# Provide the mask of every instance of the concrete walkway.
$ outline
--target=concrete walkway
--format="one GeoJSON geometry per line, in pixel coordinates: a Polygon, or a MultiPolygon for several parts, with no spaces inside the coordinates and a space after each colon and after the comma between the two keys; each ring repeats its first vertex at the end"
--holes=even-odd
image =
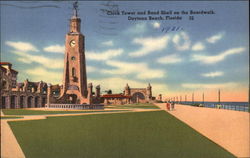
{"type": "Polygon", "coordinates": [[[4,112],[3,114],[2,110],[0,110],[1,114],[0,115],[3,116],[4,116],[4,112]]]}
{"type": "Polygon", "coordinates": [[[1,120],[1,158],[25,158],[24,154],[17,141],[15,137],[6,120],[1,120]]]}
{"type": "MultiPolygon", "coordinates": [[[[16,119],[1,119],[1,158],[25,158],[25,156],[14,135],[12,131],[7,122],[8,121],[22,121],[33,120],[48,119],[46,118],[56,116],[56,117],[71,116],[89,115],[104,114],[122,113],[137,112],[154,111],[158,111],[162,109],[126,109],[123,111],[121,111],[125,109],[112,109],[111,111],[113,110],[113,112],[99,112],[93,113],[95,112],[89,113],[80,113],[76,114],[72,113],[64,114],[56,114],[36,115],[27,115],[21,116],[24,118],[16,119]],[[115,110],[122,110],[116,112],[115,110]]],[[[5,116],[4,115],[1,110],[1,116],[5,116]]]]}
{"type": "MultiPolygon", "coordinates": [[[[207,108],[201,107],[195,107],[184,105],[175,105],[175,110],[171,111],[166,111],[168,112],[194,129],[200,133],[216,143],[236,156],[240,158],[250,158],[250,141],[249,132],[250,134],[249,127],[250,129],[249,122],[250,118],[248,112],[242,112],[230,110],[218,109],[207,108]]],[[[156,105],[162,109],[166,110],[166,104],[161,103],[156,105]]]]}

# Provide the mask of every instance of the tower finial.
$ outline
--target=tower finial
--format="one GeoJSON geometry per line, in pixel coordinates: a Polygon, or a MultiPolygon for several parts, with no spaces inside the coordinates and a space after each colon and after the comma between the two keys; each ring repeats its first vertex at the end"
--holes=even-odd
{"type": "Polygon", "coordinates": [[[73,8],[74,8],[73,12],[73,16],[78,17],[78,1],[76,0],[73,4],[73,8]]]}

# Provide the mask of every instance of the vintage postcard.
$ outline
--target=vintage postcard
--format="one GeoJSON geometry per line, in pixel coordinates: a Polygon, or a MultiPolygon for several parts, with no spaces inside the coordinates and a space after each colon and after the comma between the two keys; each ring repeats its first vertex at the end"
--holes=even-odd
{"type": "Polygon", "coordinates": [[[249,115],[249,1],[101,1],[4,1],[0,1],[1,13],[0,23],[1,35],[0,81],[1,89],[0,103],[1,107],[1,158],[9,158],[127,158],[233,158],[250,158],[249,115]]]}

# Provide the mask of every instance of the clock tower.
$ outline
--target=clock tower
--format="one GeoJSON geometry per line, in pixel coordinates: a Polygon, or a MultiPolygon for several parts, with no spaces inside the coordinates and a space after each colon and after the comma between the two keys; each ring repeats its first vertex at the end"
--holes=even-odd
{"type": "Polygon", "coordinates": [[[80,27],[81,29],[81,20],[78,16],[78,6],[76,1],[73,6],[74,6],[74,11],[73,15],[70,20],[70,26],[69,31],[66,35],[65,46],[64,67],[63,86],[62,92],[60,98],[64,100],[68,103],[81,104],[85,103],[89,103],[87,98],[88,94],[87,89],[87,77],[86,72],[85,53],[85,49],[84,36],[81,32],[80,27]]]}

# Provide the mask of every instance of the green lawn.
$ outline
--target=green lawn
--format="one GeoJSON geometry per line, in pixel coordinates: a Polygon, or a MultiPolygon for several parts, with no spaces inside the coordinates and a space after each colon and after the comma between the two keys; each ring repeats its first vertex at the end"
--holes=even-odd
{"type": "Polygon", "coordinates": [[[112,112],[110,111],[96,110],[74,111],[47,111],[35,110],[19,109],[2,109],[3,113],[6,115],[36,115],[51,114],[60,114],[75,113],[84,113],[99,112],[112,112]]]}
{"type": "Polygon", "coordinates": [[[114,114],[92,115],[81,116],[59,117],[51,117],[46,120],[23,121],[13,122],[9,122],[10,125],[17,139],[27,158],[228,158],[235,157],[219,146],[198,133],[183,123],[164,111],[158,111],[156,112],[146,112],[130,113],[114,114]]]}
{"type": "Polygon", "coordinates": [[[119,105],[109,105],[104,107],[108,109],[109,108],[113,109],[112,108],[128,109],[138,108],[149,109],[158,109],[160,108],[154,105],[155,104],[147,103],[139,103],[135,104],[131,104],[119,105]]]}

